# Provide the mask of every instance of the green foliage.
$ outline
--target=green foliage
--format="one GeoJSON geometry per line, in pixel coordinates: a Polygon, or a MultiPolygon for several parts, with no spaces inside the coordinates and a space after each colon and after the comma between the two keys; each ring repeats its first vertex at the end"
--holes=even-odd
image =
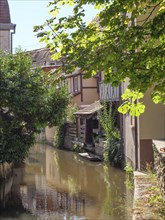
{"type": "Polygon", "coordinates": [[[133,169],[131,165],[130,164],[126,164],[126,167],[125,165],[124,170],[127,172],[125,173],[132,174],[134,170],[133,169]]]}
{"type": "Polygon", "coordinates": [[[133,171],[134,171],[132,167],[128,162],[124,168],[125,172],[126,170],[126,178],[125,185],[126,185],[128,189],[133,189],[134,185],[133,175],[133,171]]]}
{"type": "Polygon", "coordinates": [[[113,137],[112,137],[108,140],[107,140],[104,146],[104,160],[105,162],[109,162],[113,165],[117,166],[121,166],[122,158],[121,151],[121,147],[120,140],[113,137]]]}
{"type": "Polygon", "coordinates": [[[124,182],[127,188],[131,190],[134,188],[134,184],[133,175],[129,174],[127,174],[126,177],[126,181],[124,182]]]}
{"type": "Polygon", "coordinates": [[[108,107],[106,101],[104,104],[103,111],[98,115],[98,119],[103,129],[104,129],[106,142],[104,148],[104,161],[106,162],[110,161],[112,164],[119,165],[121,162],[122,157],[121,154],[120,137],[120,133],[116,127],[115,126],[115,114],[112,109],[112,105],[110,103],[110,107],[108,107]]]}
{"type": "Polygon", "coordinates": [[[112,109],[112,105],[111,103],[109,107],[105,101],[103,105],[103,109],[102,111],[98,113],[98,119],[103,129],[104,129],[106,140],[108,140],[113,136],[117,138],[119,138],[117,133],[115,129],[115,119],[114,115],[115,116],[112,109]]]}
{"type": "Polygon", "coordinates": [[[74,104],[68,104],[67,108],[66,109],[66,117],[63,117],[63,120],[60,121],[58,125],[57,127],[56,125],[56,130],[54,138],[54,144],[55,148],[63,148],[64,144],[64,140],[66,131],[66,123],[73,123],[75,120],[74,112],[78,111],[77,110],[77,106],[76,104],[72,105],[74,104]]]}
{"type": "MultiPolygon", "coordinates": [[[[97,0],[85,0],[81,1],[77,0],[54,0],[49,5],[52,18],[48,20],[42,25],[34,27],[34,31],[38,32],[38,37],[47,44],[53,54],[53,59],[62,59],[63,65],[57,70],[70,74],[78,67],[84,72],[86,77],[90,77],[98,72],[104,70],[104,74],[105,82],[110,82],[113,86],[117,86],[127,78],[129,78],[129,89],[134,92],[139,92],[144,94],[148,88],[153,87],[152,98],[155,103],[161,102],[165,105],[165,58],[164,54],[165,42],[165,2],[162,0],[130,0],[126,1],[120,0],[109,1],[97,0]],[[83,8],[87,4],[91,4],[95,9],[99,9],[97,16],[87,25],[84,20],[85,12],[83,8]],[[60,13],[64,4],[72,7],[73,14],[62,17],[60,13]]],[[[131,102],[123,106],[120,110],[127,113],[126,108],[133,115],[138,115],[144,112],[144,106],[140,104],[135,105],[131,102]]]]}
{"type": "Polygon", "coordinates": [[[53,126],[59,124],[62,118],[65,117],[65,110],[68,104],[68,100],[65,88],[59,88],[55,85],[51,83],[51,79],[46,79],[43,71],[38,68],[32,69],[32,63],[30,58],[24,53],[19,51],[14,55],[5,53],[1,51],[0,54],[0,164],[6,162],[21,162],[26,156],[30,146],[35,142],[35,133],[39,132],[42,127],[49,126],[53,126]]]}
{"type": "Polygon", "coordinates": [[[151,206],[155,206],[160,207],[158,208],[162,210],[159,210],[162,216],[163,215],[165,218],[165,203],[162,196],[159,186],[153,186],[148,189],[149,190],[150,194],[148,201],[150,205],[151,206]]]}
{"type": "Polygon", "coordinates": [[[145,105],[141,102],[138,100],[144,97],[143,93],[136,91],[131,91],[130,89],[126,89],[125,93],[122,96],[122,100],[124,100],[124,101],[120,107],[118,109],[119,112],[124,114],[128,113],[132,116],[140,116],[141,113],[144,113],[145,109],[145,105]]]}
{"type": "Polygon", "coordinates": [[[63,148],[64,144],[64,140],[66,129],[66,127],[64,123],[62,123],[56,127],[56,129],[54,139],[54,144],[55,148],[59,148],[57,149],[63,148]]]}
{"type": "Polygon", "coordinates": [[[75,142],[73,146],[73,150],[77,152],[84,152],[83,147],[84,146],[83,143],[76,141],[75,142]]]}
{"type": "Polygon", "coordinates": [[[69,104],[67,108],[67,121],[70,122],[74,122],[75,121],[75,117],[74,113],[79,110],[78,109],[78,108],[76,104],[69,104]]]}
{"type": "Polygon", "coordinates": [[[149,187],[148,187],[147,191],[148,195],[148,203],[150,207],[152,207],[154,213],[157,213],[160,218],[160,219],[164,219],[165,217],[165,203],[159,184],[158,186],[157,177],[152,171],[152,176],[151,174],[151,170],[150,170],[148,171],[147,172],[147,178],[148,182],[152,183],[153,184],[149,187]]]}

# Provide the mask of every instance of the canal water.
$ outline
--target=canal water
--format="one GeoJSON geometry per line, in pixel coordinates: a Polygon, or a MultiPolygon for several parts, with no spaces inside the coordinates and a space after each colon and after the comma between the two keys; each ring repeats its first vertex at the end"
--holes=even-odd
{"type": "Polygon", "coordinates": [[[28,157],[25,162],[25,164],[15,167],[12,174],[7,179],[5,184],[0,184],[0,220],[54,220],[131,220],[132,204],[132,191],[128,189],[125,183],[126,179],[126,174],[120,170],[103,164],[98,162],[91,162],[79,157],[76,153],[59,150],[54,150],[51,146],[39,144],[36,144],[30,151],[28,157]]]}

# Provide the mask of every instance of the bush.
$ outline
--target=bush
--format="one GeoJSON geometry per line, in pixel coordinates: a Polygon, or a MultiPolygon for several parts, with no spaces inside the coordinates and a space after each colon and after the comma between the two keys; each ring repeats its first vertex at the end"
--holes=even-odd
{"type": "Polygon", "coordinates": [[[57,126],[66,115],[66,108],[68,104],[68,95],[65,87],[58,87],[58,83],[54,82],[54,76],[50,77],[50,74],[46,74],[39,68],[32,68],[32,61],[26,54],[20,51],[13,55],[0,51],[0,165],[6,162],[11,163],[17,163],[23,161],[27,154],[29,149],[35,142],[35,134],[39,132],[43,127],[50,126],[50,127],[57,126]]]}
{"type": "Polygon", "coordinates": [[[54,139],[54,144],[55,148],[59,148],[57,149],[63,148],[64,144],[64,139],[66,131],[66,127],[65,124],[62,124],[56,127],[56,129],[54,139]]]}
{"type": "Polygon", "coordinates": [[[104,147],[104,161],[107,162],[109,161],[111,164],[116,165],[121,165],[122,158],[121,149],[120,138],[120,134],[119,130],[115,127],[115,115],[112,109],[112,102],[108,108],[107,103],[104,103],[103,111],[100,113],[98,118],[101,125],[104,130],[105,134],[106,143],[104,147]]]}

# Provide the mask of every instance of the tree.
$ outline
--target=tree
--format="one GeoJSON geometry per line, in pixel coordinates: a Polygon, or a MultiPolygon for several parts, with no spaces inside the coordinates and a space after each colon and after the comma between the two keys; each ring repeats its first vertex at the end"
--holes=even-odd
{"type": "Polygon", "coordinates": [[[0,54],[0,163],[9,162],[21,162],[26,156],[30,146],[35,142],[35,134],[40,131],[41,128],[47,125],[52,126],[58,124],[65,115],[65,109],[68,103],[68,100],[65,88],[58,88],[57,85],[51,83],[52,80],[50,76],[46,76],[42,70],[38,68],[32,69],[32,61],[25,53],[19,52],[14,55],[5,53],[1,51],[0,54]]]}
{"type": "Polygon", "coordinates": [[[124,112],[129,111],[131,114],[138,115],[144,111],[144,107],[141,102],[136,102],[136,99],[143,96],[147,89],[153,87],[153,91],[151,95],[154,103],[161,103],[165,104],[165,76],[164,72],[165,66],[165,58],[164,54],[165,42],[165,2],[162,0],[129,0],[125,1],[121,0],[81,0],[55,0],[48,5],[51,7],[50,12],[53,17],[42,25],[34,27],[34,31],[38,32],[37,36],[46,43],[48,48],[52,51],[54,59],[60,59],[64,63],[59,70],[69,74],[77,67],[81,68],[85,73],[86,77],[90,77],[101,71],[104,71],[105,82],[110,82],[113,86],[117,86],[127,78],[129,78],[129,84],[127,92],[124,97],[125,101],[120,110],[124,112]],[[99,10],[97,16],[87,25],[83,20],[85,13],[83,6],[89,3],[99,10]],[[67,17],[60,17],[58,20],[58,15],[64,4],[73,6],[73,14],[67,17]]]}

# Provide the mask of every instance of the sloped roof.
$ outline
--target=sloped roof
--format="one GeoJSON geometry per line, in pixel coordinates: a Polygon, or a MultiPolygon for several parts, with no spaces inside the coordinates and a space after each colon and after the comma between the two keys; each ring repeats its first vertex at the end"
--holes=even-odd
{"type": "Polygon", "coordinates": [[[7,23],[11,23],[10,15],[9,6],[7,0],[0,0],[0,23],[6,24],[7,23]]]}
{"type": "Polygon", "coordinates": [[[26,55],[27,54],[32,58],[33,64],[34,66],[38,66],[42,67],[45,66],[49,66],[54,65],[59,66],[61,65],[60,61],[53,61],[51,58],[51,54],[48,48],[40,48],[42,49],[37,49],[29,51],[26,51],[26,55]]]}
{"type": "Polygon", "coordinates": [[[103,108],[103,107],[100,103],[100,101],[96,101],[90,105],[85,106],[81,109],[78,111],[74,113],[74,115],[79,116],[87,116],[95,114],[97,112],[103,108]]]}

